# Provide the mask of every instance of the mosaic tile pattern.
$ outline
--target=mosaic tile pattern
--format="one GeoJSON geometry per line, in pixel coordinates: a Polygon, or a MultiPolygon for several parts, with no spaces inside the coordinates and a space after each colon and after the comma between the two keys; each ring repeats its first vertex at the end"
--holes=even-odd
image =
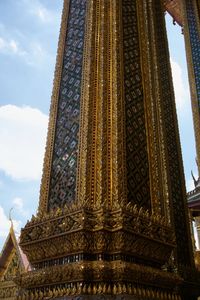
{"type": "Polygon", "coordinates": [[[74,201],[76,193],[76,176],[77,162],[78,140],[80,113],[81,81],[82,75],[83,50],[84,44],[84,33],[86,9],[86,0],[71,0],[69,11],[68,25],[66,39],[66,47],[64,55],[63,67],[58,107],[58,111],[56,129],[51,175],[51,179],[48,204],[50,209],[63,206],[67,203],[74,201]]]}
{"type": "Polygon", "coordinates": [[[192,52],[192,56],[194,69],[196,86],[198,98],[198,104],[200,109],[200,38],[198,30],[196,18],[193,5],[193,1],[189,0],[185,2],[187,3],[186,4],[187,14],[189,30],[191,47],[192,52]]]}
{"type": "Polygon", "coordinates": [[[126,121],[126,139],[127,173],[128,201],[130,201],[146,208],[150,208],[150,197],[149,174],[147,150],[146,135],[144,113],[142,78],[140,66],[140,60],[139,43],[137,19],[136,6],[136,1],[130,0],[123,0],[123,25],[124,47],[124,64],[125,86],[125,99],[126,121]]]}

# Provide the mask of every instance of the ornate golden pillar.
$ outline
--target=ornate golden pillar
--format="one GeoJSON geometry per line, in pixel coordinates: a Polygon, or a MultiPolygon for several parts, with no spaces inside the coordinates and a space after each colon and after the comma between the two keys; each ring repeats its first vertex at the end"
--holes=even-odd
{"type": "Polygon", "coordinates": [[[69,299],[76,296],[82,299],[100,299],[104,295],[108,299],[186,299],[182,290],[185,284],[188,289],[187,293],[193,300],[194,292],[184,280],[192,281],[188,276],[188,272],[192,274],[194,266],[189,228],[183,172],[170,68],[162,1],[110,0],[65,0],[63,14],[50,117],[49,129],[38,213],[24,228],[21,235],[21,246],[34,267],[34,271],[20,276],[18,281],[22,288],[19,299],[69,299]]]}
{"type": "MultiPolygon", "coordinates": [[[[197,230],[197,237],[199,243],[200,237],[199,217],[198,215],[199,207],[198,203],[200,200],[199,194],[200,156],[200,81],[199,77],[200,67],[199,63],[200,59],[200,55],[199,51],[200,45],[200,18],[199,1],[195,0],[190,0],[186,1],[183,1],[184,25],[184,33],[187,59],[190,88],[191,100],[193,116],[194,129],[196,145],[196,149],[198,172],[198,180],[195,181],[195,189],[188,193],[188,200],[189,206],[194,215],[195,223],[197,230]]],[[[199,269],[199,253],[198,249],[195,253],[195,260],[197,268],[199,269]]]]}

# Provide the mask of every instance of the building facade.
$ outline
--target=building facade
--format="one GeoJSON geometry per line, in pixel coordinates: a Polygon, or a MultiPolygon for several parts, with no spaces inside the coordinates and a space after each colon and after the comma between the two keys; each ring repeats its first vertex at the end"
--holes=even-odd
{"type": "Polygon", "coordinates": [[[164,16],[165,7],[163,1],[111,0],[65,0],[64,4],[51,106],[47,143],[38,212],[22,230],[20,244],[34,269],[29,272],[22,272],[16,281],[20,288],[17,299],[152,299],[195,300],[199,294],[198,273],[195,268],[188,215],[181,153],[164,16]]]}

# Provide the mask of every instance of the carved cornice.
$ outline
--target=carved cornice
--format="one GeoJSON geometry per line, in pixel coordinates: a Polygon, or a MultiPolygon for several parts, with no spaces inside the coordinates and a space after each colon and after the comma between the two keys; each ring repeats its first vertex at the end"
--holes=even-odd
{"type": "Polygon", "coordinates": [[[57,217],[44,219],[35,218],[25,226],[22,231],[20,244],[24,252],[28,254],[29,260],[33,265],[43,260],[53,259],[57,257],[64,257],[68,255],[83,253],[106,253],[110,255],[114,253],[122,253],[130,256],[137,257],[150,263],[154,261],[159,265],[164,264],[171,254],[172,249],[175,247],[174,233],[164,219],[153,215],[149,215],[148,211],[138,210],[136,206],[132,207],[130,206],[113,210],[107,210],[102,208],[94,211],[85,209],[66,213],[61,212],[57,217]]]}
{"type": "Polygon", "coordinates": [[[74,300],[83,299],[91,300],[94,299],[113,299],[113,295],[114,296],[118,295],[118,300],[127,299],[134,299],[131,297],[136,297],[140,299],[159,300],[181,300],[180,294],[175,291],[168,291],[149,287],[145,287],[141,285],[137,285],[121,283],[117,283],[112,286],[103,282],[91,285],[79,283],[73,284],[69,287],[48,287],[44,290],[36,289],[28,291],[18,297],[17,296],[17,300],[32,300],[55,299],[59,300],[64,299],[68,300],[72,299],[72,296],[74,300]]]}
{"type": "Polygon", "coordinates": [[[101,261],[95,261],[93,262],[84,262],[70,263],[66,265],[53,266],[48,268],[42,269],[27,273],[23,273],[17,280],[18,284],[23,288],[36,288],[42,286],[48,285],[49,286],[59,284],[65,284],[73,282],[109,282],[113,285],[115,283],[125,282],[136,283],[140,282],[144,285],[146,284],[150,286],[161,286],[164,288],[172,288],[181,284],[183,279],[176,274],[167,272],[157,269],[153,268],[126,262],[118,261],[109,262],[101,261]]]}

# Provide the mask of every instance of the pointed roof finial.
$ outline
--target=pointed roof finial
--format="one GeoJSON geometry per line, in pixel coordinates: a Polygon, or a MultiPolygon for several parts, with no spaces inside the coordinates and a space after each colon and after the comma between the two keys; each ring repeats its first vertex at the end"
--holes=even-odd
{"type": "Polygon", "coordinates": [[[196,187],[198,181],[196,179],[194,175],[192,170],[191,169],[191,173],[195,187],[196,187]]]}
{"type": "Polygon", "coordinates": [[[12,207],[9,212],[9,220],[11,223],[11,229],[13,229],[13,221],[12,220],[11,213],[13,209],[13,207],[12,207]]]}
{"type": "Polygon", "coordinates": [[[197,167],[199,167],[198,158],[196,157],[195,159],[197,167]]]}

